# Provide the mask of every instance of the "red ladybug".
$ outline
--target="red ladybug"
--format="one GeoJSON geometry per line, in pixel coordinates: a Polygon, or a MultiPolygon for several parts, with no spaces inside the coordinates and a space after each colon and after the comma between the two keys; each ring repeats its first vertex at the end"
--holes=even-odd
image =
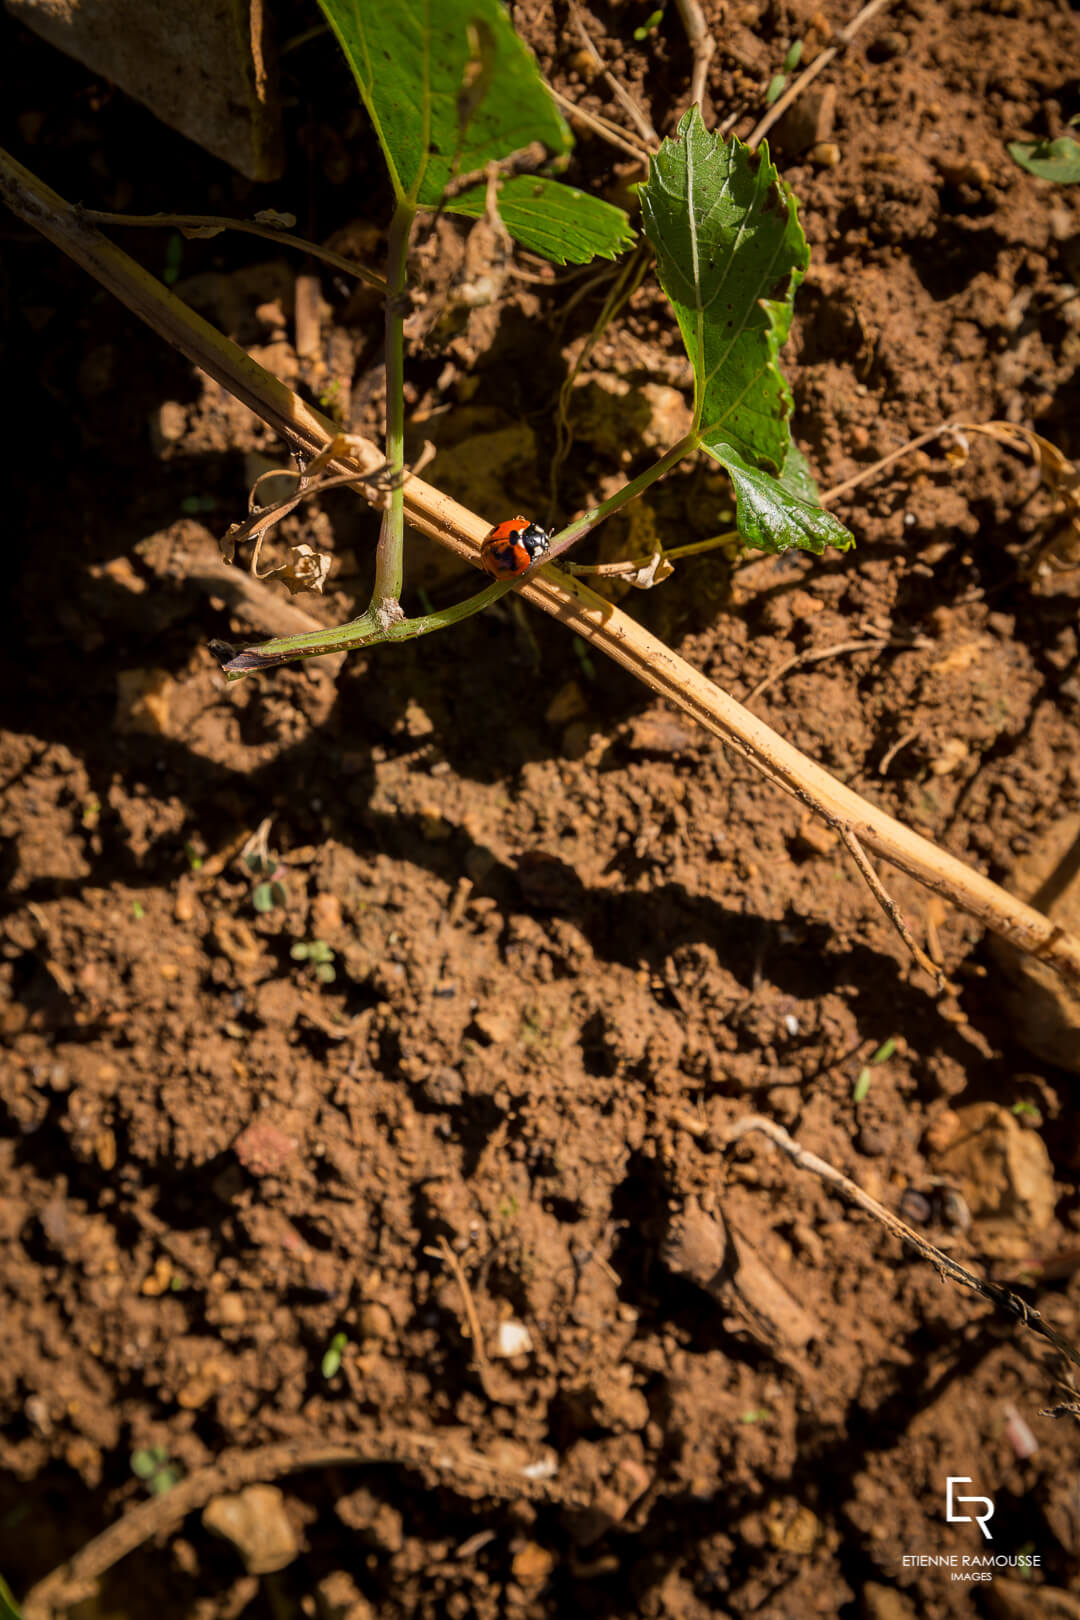
{"type": "Polygon", "coordinates": [[[525,516],[518,516],[501,523],[492,529],[482,544],[480,555],[481,567],[497,578],[511,578],[523,574],[549,552],[550,534],[525,516]]]}

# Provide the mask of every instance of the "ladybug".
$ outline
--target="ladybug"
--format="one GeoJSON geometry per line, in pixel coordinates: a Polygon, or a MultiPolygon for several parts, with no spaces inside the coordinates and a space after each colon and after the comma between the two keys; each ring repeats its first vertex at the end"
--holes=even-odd
{"type": "Polygon", "coordinates": [[[500,523],[492,529],[483,542],[480,554],[480,565],[490,574],[498,578],[509,578],[522,575],[549,552],[550,533],[524,516],[518,516],[500,523]]]}

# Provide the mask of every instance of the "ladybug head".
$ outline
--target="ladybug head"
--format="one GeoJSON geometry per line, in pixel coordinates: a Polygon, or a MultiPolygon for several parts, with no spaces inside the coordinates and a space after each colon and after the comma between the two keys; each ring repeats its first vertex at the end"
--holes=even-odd
{"type": "Polygon", "coordinates": [[[530,558],[530,562],[534,562],[546,554],[549,548],[550,535],[546,531],[534,522],[529,522],[515,537],[518,543],[524,547],[530,558]]]}

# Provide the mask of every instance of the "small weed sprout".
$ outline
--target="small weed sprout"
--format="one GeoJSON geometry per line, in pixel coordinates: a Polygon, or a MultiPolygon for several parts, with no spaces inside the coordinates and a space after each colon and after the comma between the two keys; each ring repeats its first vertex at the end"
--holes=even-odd
{"type": "Polygon", "coordinates": [[[251,896],[253,908],[257,913],[264,914],[273,910],[275,906],[284,907],[287,903],[287,892],[283,881],[284,871],[275,853],[270,850],[268,840],[271,821],[267,817],[243,846],[240,857],[254,881],[251,896]]]}
{"type": "Polygon", "coordinates": [[[334,1378],[341,1368],[344,1351],[348,1344],[348,1335],[344,1332],[339,1330],[331,1339],[321,1361],[321,1373],[323,1378],[327,1380],[334,1378]]]}
{"type": "Polygon", "coordinates": [[[636,43],[643,43],[653,32],[657,30],[664,16],[664,7],[662,6],[654,10],[639,27],[634,29],[633,36],[636,43]]]}
{"type": "Polygon", "coordinates": [[[790,46],[786,54],[780,71],[771,79],[764,98],[767,107],[772,106],[785,89],[788,77],[798,65],[803,53],[803,39],[797,39],[790,46]]]}
{"type": "Polygon", "coordinates": [[[854,1084],[853,1093],[853,1103],[858,1104],[865,1100],[871,1087],[872,1077],[871,1068],[888,1060],[895,1052],[897,1044],[895,1037],[888,1037],[876,1050],[869,1059],[867,1064],[861,1068],[854,1084]]]}
{"type": "Polygon", "coordinates": [[[179,1467],[171,1462],[167,1450],[161,1446],[136,1449],[131,1455],[130,1464],[132,1472],[144,1482],[151,1495],[162,1495],[178,1483],[182,1476],[179,1467]]]}
{"type": "MultiPolygon", "coordinates": [[[[1037,178],[1060,184],[1080,183],[1080,141],[1073,135],[1066,134],[1054,139],[1042,139],[1007,143],[1008,153],[1018,165],[1037,178]]],[[[1080,114],[1069,120],[1069,128],[1080,125],[1080,114]]]]}
{"type": "Polygon", "coordinates": [[[336,971],[333,965],[335,953],[325,940],[316,939],[311,941],[299,941],[294,943],[290,950],[290,955],[293,960],[308,963],[316,979],[323,984],[333,983],[336,978],[336,971]]]}

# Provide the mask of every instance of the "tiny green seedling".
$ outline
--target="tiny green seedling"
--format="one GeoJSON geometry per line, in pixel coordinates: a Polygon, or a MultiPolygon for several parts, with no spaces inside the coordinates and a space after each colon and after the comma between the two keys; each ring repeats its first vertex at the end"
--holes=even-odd
{"type": "MultiPolygon", "coordinates": [[[[1060,184],[1080,183],[1080,140],[1070,135],[1064,135],[1053,140],[1046,139],[1008,143],[1007,150],[1018,165],[1037,178],[1060,184]]],[[[1080,123],[1080,114],[1070,120],[1070,128],[1080,123]]]]}
{"type": "Polygon", "coordinates": [[[1029,1120],[1034,1124],[1040,1124],[1042,1120],[1041,1110],[1033,1103],[1027,1100],[1019,1100],[1011,1106],[1011,1113],[1018,1118],[1029,1120]]]}
{"type": "Polygon", "coordinates": [[[198,872],[204,864],[204,858],[198,852],[194,843],[190,840],[184,843],[184,853],[188,863],[189,870],[193,873],[198,872]]]}
{"type": "Polygon", "coordinates": [[[267,817],[247,841],[241,852],[241,859],[254,880],[251,897],[253,908],[258,913],[263,914],[287,903],[287,892],[283,881],[284,871],[275,853],[270,850],[268,840],[271,821],[267,817]]]}
{"type": "Polygon", "coordinates": [[[145,909],[139,900],[135,899],[132,903],[132,916],[135,921],[141,921],[145,916],[145,909]]]}
{"type": "Polygon", "coordinates": [[[870,1090],[872,1081],[872,1068],[888,1060],[896,1050],[897,1043],[895,1038],[890,1037],[879,1046],[869,1059],[867,1064],[861,1068],[854,1084],[853,1093],[853,1103],[858,1104],[864,1101],[870,1090]]]}
{"type": "Polygon", "coordinates": [[[179,1467],[170,1462],[167,1450],[160,1446],[138,1449],[131,1454],[130,1465],[133,1473],[144,1482],[152,1495],[162,1495],[174,1487],[182,1477],[179,1467]]]}
{"type": "Polygon", "coordinates": [[[336,1376],[341,1367],[344,1352],[349,1342],[347,1334],[340,1330],[331,1339],[322,1359],[321,1366],[321,1372],[324,1379],[329,1380],[336,1376]]]}
{"type": "Polygon", "coordinates": [[[336,978],[336,971],[333,964],[335,954],[333,950],[325,941],[317,939],[310,941],[300,941],[293,944],[290,950],[290,955],[293,960],[308,963],[316,979],[323,984],[333,983],[336,978]]]}
{"type": "Polygon", "coordinates": [[[253,886],[251,899],[254,910],[261,914],[272,911],[275,906],[285,906],[287,899],[287,892],[282,882],[276,876],[269,879],[262,879],[253,886]]]}
{"type": "Polygon", "coordinates": [[[639,27],[635,28],[633,32],[633,37],[636,42],[641,43],[657,30],[664,16],[664,7],[659,7],[652,12],[639,27]]]}
{"type": "Polygon", "coordinates": [[[745,1425],[754,1425],[767,1422],[771,1417],[770,1410],[762,1407],[748,1410],[740,1415],[739,1422],[745,1425]]]}
{"type": "Polygon", "coordinates": [[[789,76],[799,64],[803,53],[803,39],[797,39],[790,46],[786,54],[780,71],[771,79],[764,98],[766,106],[772,106],[784,91],[789,76]]]}

